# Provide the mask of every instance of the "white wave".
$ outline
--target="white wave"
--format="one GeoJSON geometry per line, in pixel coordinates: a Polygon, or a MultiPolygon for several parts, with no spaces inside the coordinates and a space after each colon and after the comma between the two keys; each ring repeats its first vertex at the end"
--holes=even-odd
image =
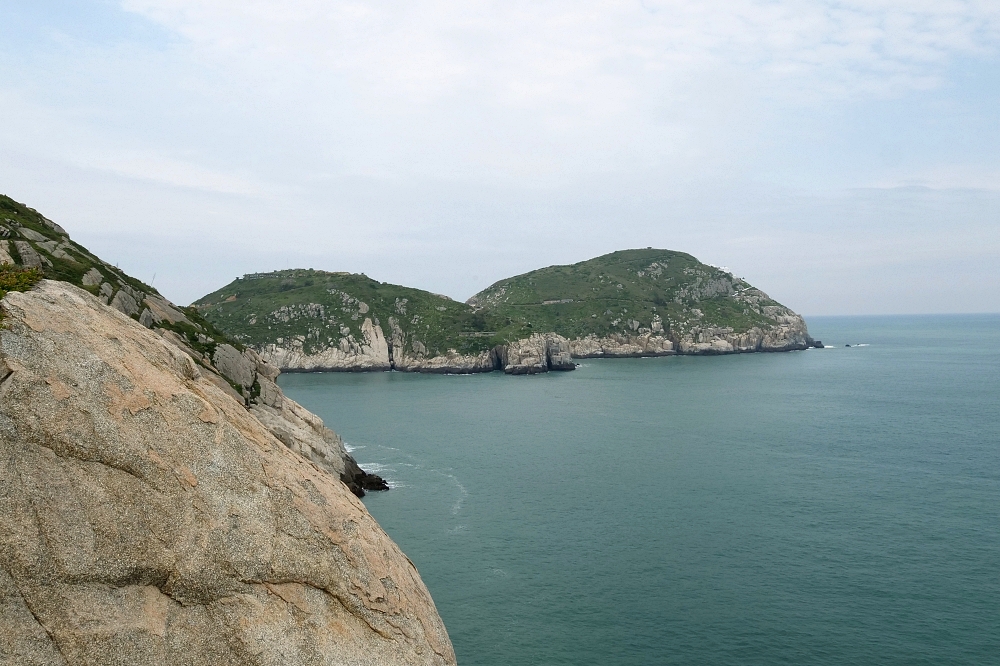
{"type": "Polygon", "coordinates": [[[459,488],[460,494],[458,498],[453,506],[451,511],[452,515],[456,515],[461,509],[465,499],[468,495],[466,488],[454,477],[452,477],[459,488]]]}
{"type": "Polygon", "coordinates": [[[832,349],[836,348],[835,346],[831,345],[825,345],[824,348],[827,349],[832,349]]]}
{"type": "Polygon", "coordinates": [[[377,474],[381,476],[383,472],[389,471],[390,472],[394,471],[391,466],[377,463],[363,463],[359,462],[358,464],[365,472],[377,474]]]}
{"type": "Polygon", "coordinates": [[[863,343],[854,345],[856,347],[867,347],[871,345],[866,343],[863,343]]]}
{"type": "Polygon", "coordinates": [[[452,474],[445,472],[438,472],[440,473],[454,482],[458,488],[459,492],[459,495],[452,507],[451,512],[452,515],[457,515],[461,509],[465,499],[468,495],[468,492],[464,485],[452,474]]]}

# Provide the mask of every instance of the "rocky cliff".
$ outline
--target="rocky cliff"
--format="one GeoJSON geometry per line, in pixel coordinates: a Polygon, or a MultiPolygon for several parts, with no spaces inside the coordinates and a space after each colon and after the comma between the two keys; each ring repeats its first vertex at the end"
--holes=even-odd
{"type": "Polygon", "coordinates": [[[686,253],[649,248],[616,252],[568,266],[553,266],[502,280],[472,297],[467,303],[496,321],[507,322],[508,330],[548,331],[567,339],[572,358],[651,356],[678,354],[718,354],[807,349],[813,342],[802,317],[726,269],[704,264],[686,253]]]}
{"type": "MultiPolygon", "coordinates": [[[[356,494],[363,496],[365,490],[387,489],[384,479],[363,472],[344,448],[341,440],[315,417],[286,397],[275,382],[280,370],[260,357],[255,351],[228,337],[202,318],[196,309],[178,307],[147,285],[97,257],[71,239],[63,228],[37,212],[0,194],[0,264],[40,271],[44,276],[73,284],[87,291],[106,304],[155,332],[190,356],[198,365],[204,377],[252,411],[287,445],[341,477],[356,494]]],[[[364,356],[362,351],[350,357],[357,363],[364,356]]]]}
{"type": "Polygon", "coordinates": [[[449,638],[418,572],[337,477],[344,462],[339,442],[319,420],[265,383],[277,370],[249,354],[222,352],[215,360],[219,365],[234,364],[231,377],[260,384],[260,400],[248,410],[242,394],[194,359],[168,332],[159,335],[91,294],[63,282],[45,280],[27,293],[11,292],[0,302],[0,643],[0,663],[29,665],[406,664],[454,664],[449,638]]]}
{"type": "Polygon", "coordinates": [[[728,271],[702,263],[686,253],[649,249],[617,252],[569,266],[554,266],[499,281],[463,304],[429,292],[379,282],[364,276],[303,269],[248,275],[197,301],[199,313],[229,336],[258,351],[263,359],[289,371],[342,370],[355,371],[391,369],[414,372],[481,372],[501,370],[514,375],[575,368],[572,359],[690,354],[719,354],[806,349],[813,343],[803,318],[728,271]]]}
{"type": "Polygon", "coordinates": [[[356,371],[394,369],[425,372],[484,371],[494,370],[492,333],[483,334],[486,321],[469,306],[432,292],[379,282],[364,275],[310,270],[290,270],[247,275],[196,301],[197,311],[230,337],[259,352],[264,359],[287,371],[343,370],[356,371]]]}

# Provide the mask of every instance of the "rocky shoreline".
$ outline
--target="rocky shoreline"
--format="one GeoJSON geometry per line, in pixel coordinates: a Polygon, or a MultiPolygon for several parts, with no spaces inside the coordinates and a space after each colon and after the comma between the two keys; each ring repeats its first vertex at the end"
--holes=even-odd
{"type": "Polygon", "coordinates": [[[809,335],[802,316],[787,310],[777,315],[777,325],[765,328],[755,327],[739,334],[730,328],[710,327],[694,327],[682,335],[670,335],[655,320],[649,329],[642,328],[635,334],[614,334],[603,337],[592,335],[571,340],[555,333],[536,333],[527,338],[507,342],[477,354],[461,354],[452,350],[445,355],[429,356],[414,348],[398,330],[387,338],[379,325],[366,318],[363,324],[361,341],[349,336],[319,354],[306,354],[301,340],[292,340],[288,346],[271,344],[256,350],[262,360],[284,372],[349,372],[394,371],[448,374],[467,374],[498,371],[513,375],[521,375],[574,370],[577,359],[650,357],[680,355],[713,355],[804,350],[819,345],[809,335]]]}

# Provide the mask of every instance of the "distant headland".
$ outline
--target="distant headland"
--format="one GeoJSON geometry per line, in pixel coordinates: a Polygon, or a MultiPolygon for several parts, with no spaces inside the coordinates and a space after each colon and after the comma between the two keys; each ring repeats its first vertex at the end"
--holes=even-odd
{"type": "Polygon", "coordinates": [[[568,266],[551,266],[496,282],[463,303],[423,290],[380,282],[363,274],[297,269],[247,275],[198,300],[193,306],[214,327],[250,348],[283,371],[399,371],[449,373],[503,371],[511,375],[575,369],[574,359],[680,355],[698,355],[800,350],[816,345],[802,317],[725,269],[705,264],[682,252],[650,248],[619,251],[568,266]]]}

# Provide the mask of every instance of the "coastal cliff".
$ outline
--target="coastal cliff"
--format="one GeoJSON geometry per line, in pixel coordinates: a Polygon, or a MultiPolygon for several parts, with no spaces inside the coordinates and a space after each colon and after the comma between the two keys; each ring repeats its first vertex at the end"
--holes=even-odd
{"type": "MultiPolygon", "coordinates": [[[[338,478],[344,462],[340,441],[313,415],[267,387],[265,399],[248,410],[242,397],[176,344],[82,290],[64,282],[44,280],[28,291],[7,293],[0,306],[0,662],[37,665],[168,664],[455,664],[447,632],[416,569],[338,478]]],[[[234,372],[254,372],[258,382],[277,370],[262,363],[251,369],[249,362],[234,372]]]]}
{"type": "MultiPolygon", "coordinates": [[[[72,240],[64,229],[36,211],[0,194],[0,265],[38,271],[41,275],[77,286],[124,315],[150,329],[187,354],[198,364],[203,376],[259,417],[280,440],[342,479],[360,497],[368,490],[387,489],[384,480],[361,470],[338,436],[323,426],[320,420],[286,397],[276,383],[280,370],[253,350],[230,338],[203,319],[195,309],[176,306],[151,287],[102,260],[72,240]]],[[[354,354],[350,358],[356,364],[364,355],[354,354]]]]}
{"type": "Polygon", "coordinates": [[[363,275],[307,270],[294,270],[248,275],[199,300],[194,306],[210,323],[284,371],[390,371],[461,373],[503,371],[511,375],[574,369],[573,359],[654,356],[681,354],[701,355],[802,350],[814,344],[803,318],[726,270],[704,264],[684,253],[650,249],[621,251],[569,266],[553,266],[501,281],[462,303],[429,292],[379,282],[363,275]]]}

